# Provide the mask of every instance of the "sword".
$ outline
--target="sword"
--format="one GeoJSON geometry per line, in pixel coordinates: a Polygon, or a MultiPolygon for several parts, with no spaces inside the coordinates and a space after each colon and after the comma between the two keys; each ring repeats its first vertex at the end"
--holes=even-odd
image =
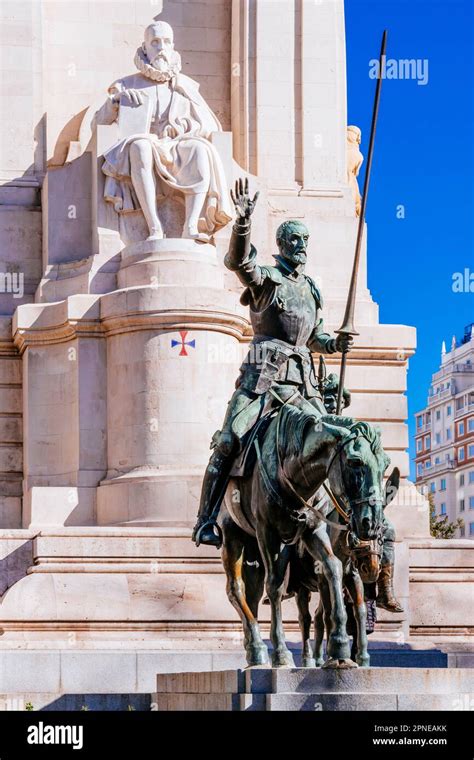
{"type": "MultiPolygon", "coordinates": [[[[357,282],[360,257],[364,227],[367,200],[376,129],[380,98],[382,79],[382,72],[384,67],[387,35],[387,29],[383,33],[379,59],[379,68],[372,117],[369,146],[363,192],[361,202],[361,209],[359,219],[352,272],[343,323],[336,333],[340,334],[359,335],[354,326],[354,316],[357,282]]],[[[342,351],[336,414],[340,415],[347,358],[347,351],[342,351]]]]}

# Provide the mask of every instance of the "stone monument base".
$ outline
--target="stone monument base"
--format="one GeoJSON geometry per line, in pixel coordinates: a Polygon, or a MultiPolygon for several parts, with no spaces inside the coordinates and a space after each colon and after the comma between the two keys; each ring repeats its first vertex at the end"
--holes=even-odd
{"type": "Polygon", "coordinates": [[[230,711],[411,711],[423,710],[446,711],[469,709],[466,705],[473,705],[474,689],[472,669],[444,669],[390,668],[383,667],[338,670],[297,668],[293,669],[254,668],[247,670],[233,670],[214,672],[164,674],[157,676],[157,690],[154,701],[158,711],[205,710],[230,711]]]}

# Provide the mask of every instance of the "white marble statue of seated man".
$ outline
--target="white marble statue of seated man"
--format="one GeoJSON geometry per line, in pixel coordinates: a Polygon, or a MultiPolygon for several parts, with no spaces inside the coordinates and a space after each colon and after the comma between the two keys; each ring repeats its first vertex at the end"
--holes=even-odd
{"type": "Polygon", "coordinates": [[[156,22],[146,28],[143,45],[137,49],[134,61],[138,72],[115,82],[109,89],[109,99],[96,114],[95,121],[100,124],[110,124],[118,119],[120,140],[105,153],[102,170],[106,176],[104,197],[120,213],[142,209],[149,231],[149,240],[163,238],[163,230],[159,213],[159,202],[172,192],[184,195],[185,209],[185,222],[182,237],[205,240],[231,220],[232,212],[222,163],[216,149],[209,140],[210,133],[221,130],[220,123],[200,94],[198,83],[181,72],[181,58],[174,48],[172,27],[164,22],[156,22]]]}

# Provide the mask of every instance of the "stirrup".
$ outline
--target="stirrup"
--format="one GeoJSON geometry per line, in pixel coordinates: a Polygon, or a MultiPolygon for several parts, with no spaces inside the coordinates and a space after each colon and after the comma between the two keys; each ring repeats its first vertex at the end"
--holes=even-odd
{"type": "MultiPolygon", "coordinates": [[[[200,540],[203,529],[211,526],[217,530],[217,538],[221,546],[223,542],[223,534],[221,529],[215,519],[208,519],[202,523],[196,532],[194,539],[196,547],[200,547],[200,540]]],[[[215,547],[220,549],[220,546],[215,547]]]]}

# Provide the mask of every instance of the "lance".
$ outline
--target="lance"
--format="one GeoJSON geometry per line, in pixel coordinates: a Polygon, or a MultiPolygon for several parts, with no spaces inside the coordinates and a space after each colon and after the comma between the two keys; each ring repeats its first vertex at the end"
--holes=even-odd
{"type": "MultiPolygon", "coordinates": [[[[353,265],[343,324],[336,332],[339,334],[358,335],[354,325],[354,316],[357,282],[365,219],[365,213],[367,201],[370,177],[376,129],[380,98],[382,79],[382,73],[384,69],[387,34],[387,29],[383,33],[379,59],[379,66],[372,117],[369,146],[358,227],[353,265]]],[[[341,359],[340,372],[336,413],[339,415],[341,410],[347,357],[347,352],[343,351],[341,359]]]]}

